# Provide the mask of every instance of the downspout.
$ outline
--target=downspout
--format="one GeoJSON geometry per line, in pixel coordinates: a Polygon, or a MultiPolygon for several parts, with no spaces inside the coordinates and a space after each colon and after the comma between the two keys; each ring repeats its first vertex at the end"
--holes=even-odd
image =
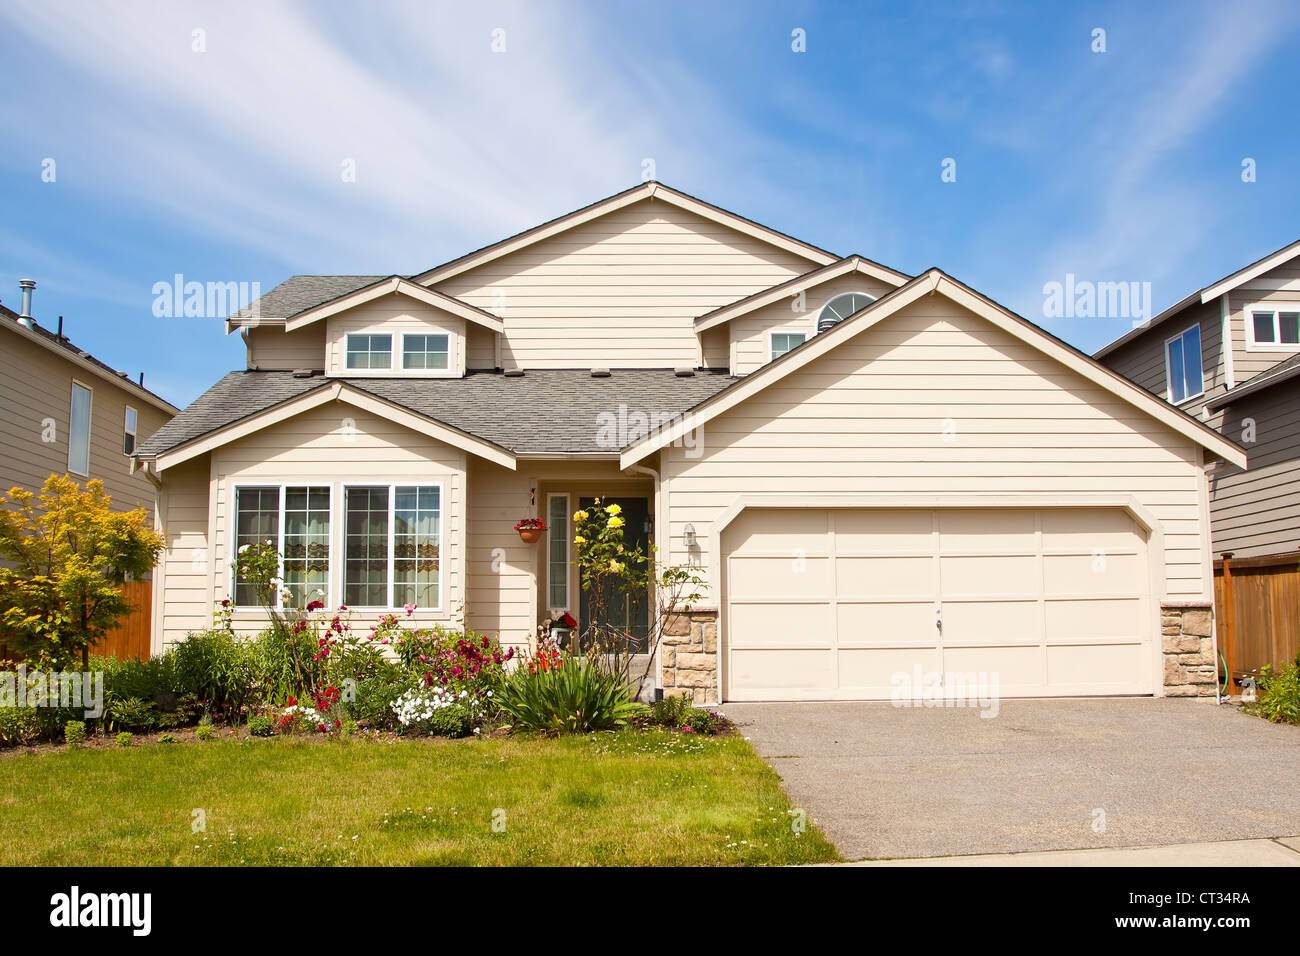
{"type": "MultiPolygon", "coordinates": [[[[657,575],[658,564],[661,554],[666,561],[669,552],[667,547],[666,502],[662,493],[662,480],[658,471],[647,466],[634,463],[623,470],[650,476],[653,480],[655,508],[654,533],[656,553],[652,567],[657,575]]],[[[656,648],[654,669],[656,690],[662,690],[663,684],[661,648],[656,648]]],[[[657,590],[653,595],[657,629],[657,619],[660,613],[657,590]]]]}

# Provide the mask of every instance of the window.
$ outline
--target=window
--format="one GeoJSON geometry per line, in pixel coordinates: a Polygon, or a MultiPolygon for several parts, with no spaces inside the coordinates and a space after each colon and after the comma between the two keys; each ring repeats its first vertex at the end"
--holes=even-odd
{"type": "Polygon", "coordinates": [[[1204,393],[1200,328],[1199,324],[1192,326],[1179,335],[1166,341],[1166,366],[1169,396],[1170,401],[1177,404],[1204,393]]]}
{"type": "Polygon", "coordinates": [[[392,336],[388,334],[347,334],[346,339],[346,368],[351,369],[390,369],[392,365],[392,336]]]}
{"type": "MultiPolygon", "coordinates": [[[[314,599],[324,600],[328,595],[331,506],[329,486],[253,486],[235,488],[235,554],[245,547],[270,542],[282,556],[280,574],[287,596],[276,595],[276,606],[301,608],[314,599]]],[[[237,606],[259,606],[259,598],[254,585],[239,576],[234,570],[234,601],[237,606]]]]}
{"type": "Polygon", "coordinates": [[[125,454],[129,455],[133,453],[135,449],[137,432],[137,411],[130,406],[126,406],[125,411],[123,448],[125,454]]]}
{"type": "Polygon", "coordinates": [[[445,334],[403,334],[403,369],[429,369],[444,370],[448,368],[449,336],[445,334]]]}
{"type": "Polygon", "coordinates": [[[92,390],[74,381],[71,387],[71,404],[69,429],[68,468],[69,472],[84,476],[89,476],[90,440],[92,400],[92,390]]]}
{"type": "Polygon", "coordinates": [[[861,292],[851,292],[838,295],[833,298],[824,306],[819,314],[817,326],[818,331],[824,331],[875,301],[875,297],[861,292]]]}
{"type": "Polygon", "coordinates": [[[806,337],[804,333],[771,333],[771,359],[773,360],[785,354],[804,342],[806,337]]]}
{"type": "Polygon", "coordinates": [[[345,489],[345,538],[344,603],[350,606],[391,608],[409,604],[432,609],[440,608],[441,485],[421,486],[351,486],[345,489]]]}
{"type": "Polygon", "coordinates": [[[569,497],[563,494],[549,495],[548,504],[548,595],[547,608],[553,610],[568,610],[569,538],[569,497]]]}
{"type": "Polygon", "coordinates": [[[1247,308],[1248,320],[1246,324],[1248,349],[1262,351],[1300,351],[1300,306],[1286,306],[1284,310],[1265,305],[1257,305],[1247,308]]]}

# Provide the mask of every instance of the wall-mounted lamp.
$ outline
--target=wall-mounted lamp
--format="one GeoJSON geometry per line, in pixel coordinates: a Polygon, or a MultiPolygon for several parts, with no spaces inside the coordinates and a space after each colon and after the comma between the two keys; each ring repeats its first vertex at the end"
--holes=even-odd
{"type": "Polygon", "coordinates": [[[684,539],[688,548],[694,548],[697,543],[697,535],[696,530],[693,524],[687,524],[683,530],[684,539]]]}

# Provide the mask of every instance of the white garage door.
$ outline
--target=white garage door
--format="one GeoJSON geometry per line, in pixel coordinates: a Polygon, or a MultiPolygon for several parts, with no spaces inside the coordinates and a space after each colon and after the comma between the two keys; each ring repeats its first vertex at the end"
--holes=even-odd
{"type": "Polygon", "coordinates": [[[1154,619],[1151,615],[1145,534],[1122,509],[881,510],[751,509],[741,513],[723,534],[724,642],[723,697],[730,700],[888,699],[898,684],[918,674],[945,674],[950,687],[974,674],[997,675],[1000,696],[1068,696],[1152,693],[1154,619]]]}

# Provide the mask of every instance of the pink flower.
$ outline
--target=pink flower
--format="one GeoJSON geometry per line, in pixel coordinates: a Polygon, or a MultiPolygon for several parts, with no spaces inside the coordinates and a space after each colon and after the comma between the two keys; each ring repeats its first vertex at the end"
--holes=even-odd
{"type": "Polygon", "coordinates": [[[411,616],[418,606],[412,603],[404,604],[404,610],[407,616],[411,616]]]}

